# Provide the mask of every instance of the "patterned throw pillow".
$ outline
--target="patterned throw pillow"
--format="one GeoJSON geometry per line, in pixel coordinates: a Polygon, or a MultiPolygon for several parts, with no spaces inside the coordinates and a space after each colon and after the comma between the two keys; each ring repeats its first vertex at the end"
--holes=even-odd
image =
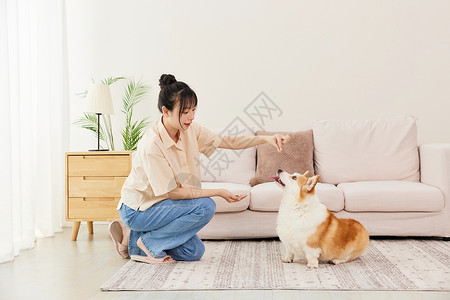
{"type": "Polygon", "coordinates": [[[275,176],[278,169],[281,169],[289,173],[303,173],[308,170],[310,176],[314,175],[313,160],[314,145],[313,140],[313,132],[311,128],[310,130],[293,132],[271,132],[257,131],[255,135],[273,135],[277,133],[290,135],[291,138],[288,143],[283,145],[283,150],[280,154],[273,145],[267,144],[268,143],[257,146],[257,167],[255,177],[251,179],[250,184],[253,186],[262,183],[273,181],[269,176],[275,176]]]}

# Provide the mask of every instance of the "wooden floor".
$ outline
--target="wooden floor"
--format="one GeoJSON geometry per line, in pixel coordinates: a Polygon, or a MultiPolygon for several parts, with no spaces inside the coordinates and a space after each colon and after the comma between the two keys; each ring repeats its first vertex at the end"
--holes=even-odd
{"type": "Polygon", "coordinates": [[[284,299],[376,299],[413,300],[418,299],[429,300],[440,299],[444,300],[450,299],[450,292],[392,292],[344,291],[302,291],[280,290],[249,290],[201,291],[197,292],[185,291],[127,292],[100,292],[100,286],[108,280],[127,260],[121,259],[116,253],[107,232],[107,225],[99,224],[94,224],[94,235],[88,235],[86,224],[82,223],[77,242],[71,242],[71,228],[65,228],[64,233],[57,233],[54,238],[38,239],[34,249],[22,251],[12,262],[0,264],[0,299],[141,299],[284,299]]]}

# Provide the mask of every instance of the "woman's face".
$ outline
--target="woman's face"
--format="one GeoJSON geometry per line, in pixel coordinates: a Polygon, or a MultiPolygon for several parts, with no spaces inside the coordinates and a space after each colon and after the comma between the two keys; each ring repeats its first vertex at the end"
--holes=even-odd
{"type": "Polygon", "coordinates": [[[186,109],[182,112],[180,118],[179,116],[180,104],[179,106],[179,102],[174,108],[172,111],[168,111],[167,114],[166,118],[172,128],[175,128],[181,130],[187,130],[190,126],[195,117],[195,115],[196,107],[194,106],[190,108],[186,109]]]}

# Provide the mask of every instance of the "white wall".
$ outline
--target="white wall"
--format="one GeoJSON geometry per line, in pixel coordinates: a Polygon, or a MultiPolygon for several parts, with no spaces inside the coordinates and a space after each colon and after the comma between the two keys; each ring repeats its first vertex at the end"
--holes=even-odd
{"type": "MultiPolygon", "coordinates": [[[[223,1],[67,0],[67,10],[70,88],[71,96],[71,119],[77,118],[83,110],[81,102],[74,94],[87,89],[92,79],[98,80],[111,76],[128,76],[147,81],[152,86],[148,98],[140,106],[136,116],[150,115],[152,121],[157,120],[160,114],[157,110],[158,80],[161,73],[171,73],[191,86],[200,98],[196,121],[210,128],[222,128],[238,116],[250,125],[254,124],[242,111],[263,91],[282,111],[282,115],[265,124],[266,129],[296,130],[310,128],[314,119],[361,119],[401,115],[415,115],[418,119],[419,143],[436,142],[450,142],[450,1],[443,0],[365,1],[358,0],[324,1],[223,1]]],[[[96,139],[85,130],[71,126],[71,151],[78,151],[96,147],[96,139]]],[[[113,117],[116,142],[119,148],[119,129],[123,123],[123,115],[120,111],[123,85],[117,84],[113,89],[114,102],[116,113],[113,117]]]]}

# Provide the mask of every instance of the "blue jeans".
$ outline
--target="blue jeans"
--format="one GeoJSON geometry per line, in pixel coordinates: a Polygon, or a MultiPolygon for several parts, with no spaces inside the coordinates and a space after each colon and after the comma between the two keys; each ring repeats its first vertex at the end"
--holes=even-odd
{"type": "Polygon", "coordinates": [[[144,245],[154,257],[159,258],[169,255],[175,260],[194,261],[198,260],[203,256],[205,249],[204,245],[196,233],[206,225],[211,220],[214,215],[216,206],[214,201],[211,198],[206,197],[202,198],[178,200],[167,199],[155,204],[145,211],[134,210],[124,204],[120,208],[119,213],[123,224],[131,230],[128,248],[130,255],[147,255],[137,245],[137,241],[140,237],[144,245]]]}

